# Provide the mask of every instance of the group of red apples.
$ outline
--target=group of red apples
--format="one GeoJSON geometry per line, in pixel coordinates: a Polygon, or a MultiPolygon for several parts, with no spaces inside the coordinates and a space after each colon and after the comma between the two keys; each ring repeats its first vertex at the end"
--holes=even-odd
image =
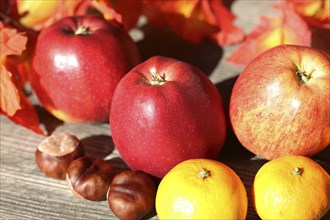
{"type": "MultiPolygon", "coordinates": [[[[112,138],[119,153],[130,168],[143,171],[151,175],[161,178],[173,167],[181,161],[192,158],[217,158],[226,138],[226,116],[220,94],[214,85],[202,71],[190,64],[167,57],[156,56],[142,62],[136,45],[118,22],[105,20],[99,16],[66,17],[41,32],[38,39],[32,65],[33,69],[31,84],[41,104],[52,114],[63,121],[84,123],[109,121],[112,138]]],[[[231,125],[238,139],[243,146],[260,157],[270,160],[283,155],[292,154],[311,156],[325,149],[330,142],[330,56],[322,52],[311,48],[292,45],[281,45],[266,51],[250,63],[239,76],[232,91],[229,109],[231,125]]]]}

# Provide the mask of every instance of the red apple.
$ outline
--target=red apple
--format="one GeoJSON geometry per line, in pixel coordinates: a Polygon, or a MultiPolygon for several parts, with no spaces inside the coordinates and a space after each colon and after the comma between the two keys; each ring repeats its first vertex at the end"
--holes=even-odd
{"type": "Polygon", "coordinates": [[[281,45],[267,51],[252,61],[239,76],[233,88],[230,103],[230,117],[233,129],[237,137],[243,146],[257,155],[269,160],[285,155],[300,155],[311,156],[326,148],[330,142],[330,58],[327,54],[312,48],[293,45],[281,45]]]}
{"type": "Polygon", "coordinates": [[[192,158],[216,158],[225,140],[226,130],[226,124],[224,110],[221,97],[213,83],[209,80],[207,76],[194,66],[171,58],[155,56],[140,64],[130,71],[119,83],[114,95],[110,113],[110,127],[113,140],[116,147],[127,165],[133,169],[140,170],[157,177],[161,178],[172,168],[181,161],[192,158]]]}
{"type": "Polygon", "coordinates": [[[109,116],[110,106],[115,88],[122,77],[134,66],[138,63],[140,58],[137,47],[133,41],[125,31],[121,25],[115,21],[107,21],[103,18],[98,16],[79,16],[75,17],[67,17],[42,30],[38,38],[33,59],[32,87],[43,106],[59,119],[70,122],[101,122],[109,120],[109,116]]]}

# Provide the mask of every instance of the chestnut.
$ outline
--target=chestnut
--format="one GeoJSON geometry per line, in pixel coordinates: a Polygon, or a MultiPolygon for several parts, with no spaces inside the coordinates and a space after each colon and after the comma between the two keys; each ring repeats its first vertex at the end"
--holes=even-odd
{"type": "Polygon", "coordinates": [[[120,219],[131,220],[135,220],[140,219],[144,217],[151,211],[154,206],[156,194],[156,187],[152,179],[145,173],[141,171],[126,170],[116,175],[113,179],[107,194],[107,199],[109,207],[113,213],[120,219]]]}
{"type": "Polygon", "coordinates": [[[84,199],[94,201],[99,201],[106,200],[107,191],[113,178],[115,174],[113,167],[107,162],[101,159],[87,156],[83,156],[71,162],[68,168],[66,177],[69,187],[73,192],[76,195],[84,199]]]}
{"type": "Polygon", "coordinates": [[[72,161],[83,155],[83,150],[79,140],[76,136],[66,133],[53,133],[53,134],[44,139],[38,146],[35,152],[35,161],[39,168],[46,176],[58,179],[65,179],[67,168],[72,161]]]}

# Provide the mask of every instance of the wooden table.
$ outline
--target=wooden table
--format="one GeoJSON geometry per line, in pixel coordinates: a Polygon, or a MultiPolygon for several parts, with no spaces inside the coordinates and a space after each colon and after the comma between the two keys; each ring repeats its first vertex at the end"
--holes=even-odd
{"type": "MultiPolygon", "coordinates": [[[[47,178],[40,172],[34,161],[34,153],[38,143],[45,138],[11,122],[1,115],[0,150],[0,219],[115,219],[108,206],[106,201],[100,202],[83,201],[72,194],[65,181],[47,178]]],[[[194,64],[203,70],[215,84],[222,95],[227,110],[231,90],[237,76],[243,70],[226,62],[226,58],[236,46],[218,47],[207,41],[199,45],[194,45],[175,36],[170,31],[162,30],[155,31],[152,27],[145,25],[141,29],[132,31],[132,36],[136,40],[144,59],[153,55],[159,54],[180,59],[194,64]]],[[[116,150],[111,138],[109,130],[109,124],[75,124],[63,123],[52,116],[37,104],[36,98],[32,96],[31,100],[35,103],[40,116],[42,128],[50,133],[64,131],[75,135],[82,140],[87,155],[105,158],[119,171],[127,168],[116,150]]],[[[248,194],[249,202],[247,219],[258,219],[251,200],[251,186],[256,172],[266,161],[257,158],[242,147],[236,139],[232,132],[229,132],[226,143],[218,159],[232,168],[240,176],[246,187],[248,194]]],[[[241,0],[232,2],[232,9],[238,18],[235,22],[247,32],[258,23],[260,14],[266,15],[275,14],[270,8],[271,1],[254,1],[241,0]]],[[[330,173],[330,147],[312,158],[322,165],[330,173]]],[[[146,218],[157,219],[155,210],[146,218]]],[[[330,219],[330,212],[323,219],[330,219]]]]}

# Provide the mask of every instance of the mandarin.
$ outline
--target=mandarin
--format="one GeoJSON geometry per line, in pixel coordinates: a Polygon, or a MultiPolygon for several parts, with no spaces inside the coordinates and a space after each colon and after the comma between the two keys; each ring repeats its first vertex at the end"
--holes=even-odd
{"type": "Polygon", "coordinates": [[[320,165],[308,157],[302,156],[288,155],[268,162],[259,169],[255,177],[252,190],[252,194],[256,211],[261,219],[319,219],[326,214],[330,207],[330,176],[320,165]]]}
{"type": "Polygon", "coordinates": [[[223,163],[214,160],[206,159],[191,159],[181,162],[169,171],[161,181],[156,196],[156,209],[159,219],[246,219],[248,203],[246,190],[240,178],[233,170],[223,163]]]}

